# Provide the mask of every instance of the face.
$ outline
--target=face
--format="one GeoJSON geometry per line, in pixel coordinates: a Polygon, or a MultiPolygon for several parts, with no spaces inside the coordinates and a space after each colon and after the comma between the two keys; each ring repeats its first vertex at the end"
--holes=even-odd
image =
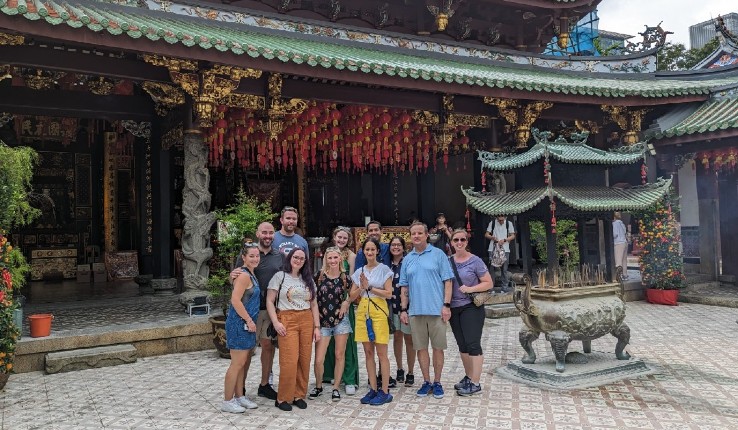
{"type": "Polygon", "coordinates": [[[377,240],[381,240],[381,235],[382,235],[380,226],[376,224],[370,224],[367,228],[367,236],[371,238],[373,238],[377,240]]]}
{"type": "Polygon", "coordinates": [[[402,243],[397,239],[393,239],[390,244],[390,251],[391,255],[402,255],[404,250],[403,249],[402,243]]]}
{"type": "Polygon", "coordinates": [[[499,224],[503,224],[505,221],[505,217],[503,216],[499,216],[497,217],[497,221],[499,224]]]}
{"type": "Polygon", "coordinates": [[[444,224],[446,223],[446,219],[445,216],[439,216],[437,219],[437,223],[440,224],[444,224]]]}
{"type": "Polygon", "coordinates": [[[467,235],[468,234],[464,233],[459,232],[459,233],[454,234],[452,238],[452,246],[457,250],[461,250],[466,248],[468,240],[467,235]]]}
{"type": "Polygon", "coordinates": [[[374,261],[376,260],[377,252],[378,251],[376,245],[372,242],[367,242],[364,247],[363,249],[365,257],[366,257],[367,261],[374,261]]]}
{"type": "Polygon", "coordinates": [[[340,253],[336,252],[332,251],[334,252],[327,252],[324,258],[326,259],[327,266],[330,268],[334,268],[338,267],[341,261],[341,257],[340,253]]]}
{"type": "Polygon", "coordinates": [[[291,258],[291,265],[293,269],[300,270],[304,264],[306,259],[305,253],[301,249],[296,251],[295,251],[292,257],[291,258]]]}
{"type": "Polygon", "coordinates": [[[298,220],[298,216],[296,212],[288,210],[284,212],[280,218],[280,222],[284,230],[289,233],[293,233],[297,225],[298,220]]]}
{"type": "Polygon", "coordinates": [[[416,225],[410,228],[411,240],[414,246],[416,246],[427,242],[428,234],[424,226],[420,225],[416,225]]]}
{"type": "Polygon", "coordinates": [[[272,244],[274,236],[275,231],[273,226],[269,223],[263,223],[257,228],[256,236],[258,240],[261,247],[266,248],[270,248],[272,244]]]}
{"type": "Polygon", "coordinates": [[[252,269],[258,266],[260,259],[260,253],[258,247],[250,247],[245,251],[243,255],[244,265],[252,269]]]}
{"type": "Polygon", "coordinates": [[[349,236],[347,232],[342,230],[338,230],[334,236],[334,241],[335,245],[342,249],[346,247],[349,241],[349,236]]]}

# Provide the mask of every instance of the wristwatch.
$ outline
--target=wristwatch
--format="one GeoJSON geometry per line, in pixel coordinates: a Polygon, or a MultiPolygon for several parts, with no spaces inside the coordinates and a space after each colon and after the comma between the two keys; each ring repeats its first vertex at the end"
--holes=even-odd
{"type": "Polygon", "coordinates": [[[447,302],[448,303],[444,303],[443,306],[447,308],[450,308],[451,307],[451,303],[447,302]]]}

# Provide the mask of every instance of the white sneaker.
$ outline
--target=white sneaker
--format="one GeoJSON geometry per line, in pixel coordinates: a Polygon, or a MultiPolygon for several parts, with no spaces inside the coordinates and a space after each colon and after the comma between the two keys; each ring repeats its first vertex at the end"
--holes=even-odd
{"type": "Polygon", "coordinates": [[[356,389],[358,388],[354,385],[347,384],[346,386],[345,384],[345,390],[346,394],[352,396],[356,394],[356,389]]]}
{"type": "Polygon", "coordinates": [[[270,371],[268,379],[268,384],[273,386],[273,372],[270,371]]]}
{"type": "Polygon", "coordinates": [[[229,401],[223,401],[222,404],[221,409],[223,412],[236,413],[242,413],[246,411],[246,409],[240,405],[238,403],[235,399],[233,399],[229,401]]]}
{"type": "Polygon", "coordinates": [[[247,409],[254,409],[258,408],[258,404],[254,402],[247,397],[243,396],[236,399],[239,405],[247,409]]]}

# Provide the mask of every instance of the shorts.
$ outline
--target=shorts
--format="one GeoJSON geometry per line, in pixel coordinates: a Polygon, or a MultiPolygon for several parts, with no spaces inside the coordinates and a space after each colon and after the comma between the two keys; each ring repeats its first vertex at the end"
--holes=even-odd
{"type": "Polygon", "coordinates": [[[363,297],[356,308],[355,339],[356,342],[369,342],[366,324],[367,312],[372,321],[373,330],[375,334],[375,344],[388,344],[389,340],[389,325],[387,317],[389,311],[386,300],[379,298],[372,299],[377,306],[372,305],[367,297],[363,297]]]}
{"type": "Polygon", "coordinates": [[[411,327],[409,323],[406,325],[407,324],[402,324],[400,320],[399,314],[393,314],[393,320],[396,331],[400,331],[404,334],[408,334],[407,335],[411,334],[411,327]]]}
{"type": "Polygon", "coordinates": [[[260,310],[258,316],[256,325],[256,329],[257,339],[271,339],[266,332],[271,322],[269,315],[267,310],[260,310]]]}
{"type": "Polygon", "coordinates": [[[410,316],[410,321],[414,350],[427,350],[430,341],[432,349],[446,350],[447,346],[446,334],[447,324],[443,321],[441,316],[429,315],[410,316]]]}
{"type": "Polygon", "coordinates": [[[339,335],[346,335],[352,332],[349,316],[348,318],[348,311],[344,316],[344,317],[336,326],[328,328],[324,327],[321,327],[321,337],[329,337],[339,335]]]}

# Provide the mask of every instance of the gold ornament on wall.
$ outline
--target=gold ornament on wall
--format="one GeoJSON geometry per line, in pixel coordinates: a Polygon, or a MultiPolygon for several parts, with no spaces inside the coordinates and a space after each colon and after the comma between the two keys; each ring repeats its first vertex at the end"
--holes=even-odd
{"type": "Polygon", "coordinates": [[[606,118],[618,125],[621,130],[625,132],[622,137],[622,143],[625,145],[631,145],[639,142],[639,133],[642,127],[642,122],[644,115],[651,109],[645,108],[637,109],[624,106],[617,106],[601,105],[602,111],[606,113],[606,118]]]}
{"type": "Polygon", "coordinates": [[[527,148],[527,143],[531,136],[531,127],[543,111],[552,107],[553,103],[545,101],[539,101],[523,102],[512,99],[505,99],[489,97],[485,97],[484,102],[497,107],[501,115],[511,127],[511,131],[514,132],[514,138],[517,149],[523,149],[527,148]]]}

